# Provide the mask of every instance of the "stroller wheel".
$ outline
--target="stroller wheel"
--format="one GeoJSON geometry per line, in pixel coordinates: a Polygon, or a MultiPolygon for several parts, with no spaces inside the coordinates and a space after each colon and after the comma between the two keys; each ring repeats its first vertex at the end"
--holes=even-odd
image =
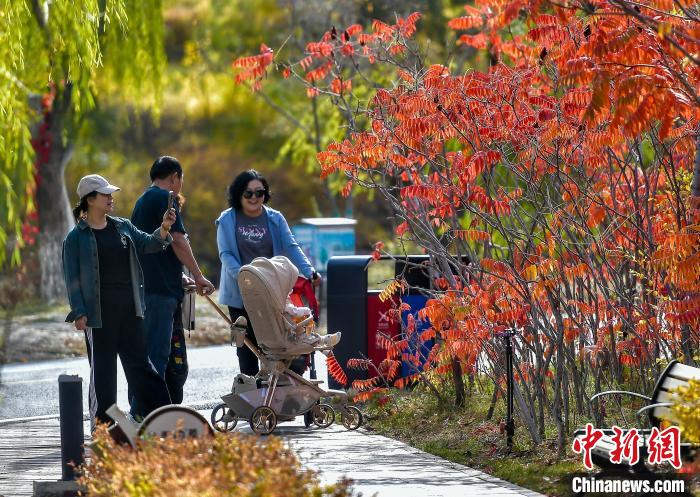
{"type": "Polygon", "coordinates": [[[222,432],[227,432],[231,431],[236,427],[238,420],[233,412],[228,407],[225,403],[221,403],[214,408],[211,414],[211,423],[215,430],[222,432]]]}
{"type": "Polygon", "coordinates": [[[270,407],[264,406],[258,406],[253,412],[249,421],[251,428],[256,434],[265,435],[272,433],[277,423],[277,417],[274,411],[270,407]]]}
{"type": "Polygon", "coordinates": [[[321,428],[325,428],[330,426],[334,422],[335,418],[335,412],[331,405],[325,404],[317,404],[312,408],[311,413],[311,421],[317,426],[321,428]]]}
{"type": "Polygon", "coordinates": [[[344,427],[349,430],[355,430],[361,426],[363,419],[362,415],[359,409],[353,406],[345,406],[341,413],[341,421],[344,427]]]}

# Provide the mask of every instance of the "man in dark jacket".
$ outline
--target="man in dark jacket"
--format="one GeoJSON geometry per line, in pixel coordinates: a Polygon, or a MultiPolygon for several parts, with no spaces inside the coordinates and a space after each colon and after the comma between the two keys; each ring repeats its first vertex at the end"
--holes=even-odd
{"type": "MultiPolygon", "coordinates": [[[[173,403],[182,403],[183,388],[188,372],[182,317],[183,283],[183,265],[189,270],[195,280],[187,281],[195,284],[199,294],[207,295],[214,291],[214,286],[204,277],[194,256],[180,215],[179,202],[175,206],[177,218],[171,229],[173,243],[161,253],[144,256],[141,261],[143,267],[146,305],[144,320],[149,357],[158,373],[166,380],[173,403]]],[[[147,230],[158,221],[158,213],[162,214],[171,197],[169,191],[178,196],[182,188],[184,173],[178,160],[167,155],[157,159],[151,167],[150,176],[152,183],[138,199],[133,210],[131,218],[132,223],[140,229],[147,230]]]]}

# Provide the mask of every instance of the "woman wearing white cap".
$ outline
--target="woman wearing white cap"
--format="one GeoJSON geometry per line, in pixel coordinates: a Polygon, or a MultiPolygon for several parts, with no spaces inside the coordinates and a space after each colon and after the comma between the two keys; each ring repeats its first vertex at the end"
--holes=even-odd
{"type": "Polygon", "coordinates": [[[168,209],[164,214],[161,226],[152,235],[140,231],[127,219],[107,215],[113,211],[113,193],[120,190],[100,175],[83,176],[76,189],[80,200],[73,211],[77,224],[65,238],[63,248],[63,267],[71,311],[65,321],[75,323],[75,329],[85,331],[87,351],[91,369],[89,400],[92,428],[96,421],[111,422],[105,412],[117,399],[117,355],[120,359],[130,388],[134,395],[134,403],[131,410],[134,415],[144,416],[156,408],[171,402],[165,381],[159,376],[148,360],[143,323],[144,300],[143,277],[137,254],[161,251],[172,241],[169,231],[176,218],[174,209],[168,209]]]}

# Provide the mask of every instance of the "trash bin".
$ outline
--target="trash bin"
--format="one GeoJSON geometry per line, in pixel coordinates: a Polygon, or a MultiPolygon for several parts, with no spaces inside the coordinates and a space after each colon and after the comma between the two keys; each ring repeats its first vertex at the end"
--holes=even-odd
{"type": "Polygon", "coordinates": [[[419,311],[424,308],[428,297],[413,290],[416,293],[411,293],[401,296],[401,302],[409,305],[411,309],[402,311],[401,317],[403,325],[407,327],[408,323],[409,315],[412,316],[415,322],[415,332],[408,334],[408,346],[404,351],[404,355],[415,357],[417,362],[407,358],[402,359],[401,372],[401,377],[409,376],[422,370],[421,367],[425,362],[434,344],[434,339],[423,341],[420,338],[422,332],[431,326],[429,319],[423,319],[418,316],[419,311]]]}
{"type": "Polygon", "coordinates": [[[300,223],[291,228],[296,240],[316,270],[322,274],[326,274],[328,260],[333,256],[355,255],[355,228],[357,221],[353,218],[337,218],[302,218],[300,223]]]}
{"type": "Polygon", "coordinates": [[[406,359],[402,360],[401,372],[400,376],[405,377],[419,372],[434,344],[434,340],[425,341],[421,343],[420,334],[431,326],[428,319],[419,318],[418,314],[424,307],[429,297],[422,291],[432,288],[428,265],[430,259],[429,255],[411,255],[396,260],[395,277],[404,279],[409,287],[406,293],[402,294],[400,298],[401,302],[409,305],[411,309],[402,311],[401,317],[404,328],[408,325],[409,314],[415,321],[415,333],[408,335],[408,347],[402,352],[406,355],[417,356],[418,364],[406,359]]]}
{"type": "MultiPolygon", "coordinates": [[[[327,320],[328,332],[332,333],[340,331],[342,335],[340,343],[334,347],[334,355],[339,363],[347,373],[349,382],[367,377],[366,372],[362,371],[351,370],[346,367],[348,359],[361,357],[368,354],[367,311],[367,291],[368,287],[367,272],[367,267],[371,260],[371,256],[335,256],[328,259],[327,270],[326,296],[327,300],[327,320]]],[[[329,375],[328,381],[331,388],[343,388],[329,375]]]]}
{"type": "MultiPolygon", "coordinates": [[[[430,257],[421,255],[395,258],[395,265],[390,277],[401,276],[412,288],[408,294],[400,296],[396,295],[382,302],[379,298],[381,291],[368,288],[368,268],[373,257],[363,255],[356,256],[335,256],[329,259],[327,267],[327,319],[329,333],[340,331],[342,335],[341,342],[333,349],[336,358],[347,374],[349,382],[359,379],[369,379],[377,374],[371,367],[367,372],[347,368],[348,358],[370,358],[377,367],[386,357],[387,352],[381,345],[381,336],[395,337],[401,333],[401,325],[397,319],[391,320],[388,311],[397,307],[400,300],[411,305],[411,310],[404,313],[404,324],[409,312],[416,313],[424,307],[427,297],[418,290],[430,288],[430,278],[425,268],[413,266],[428,261],[430,257]]],[[[329,383],[332,388],[341,387],[333,378],[329,378],[329,383]]],[[[412,350],[409,345],[407,352],[416,351],[417,343],[412,350]]],[[[430,324],[426,322],[421,325],[425,330],[430,324]]],[[[402,366],[402,370],[411,371],[407,366],[402,366]]],[[[392,260],[389,256],[381,260],[392,260]]]]}
{"type": "MultiPolygon", "coordinates": [[[[398,307],[399,298],[395,295],[388,299],[381,301],[379,297],[381,290],[368,290],[367,295],[367,352],[366,356],[378,367],[388,354],[386,348],[382,346],[382,337],[394,338],[400,334],[401,328],[399,320],[391,318],[390,311],[398,307]]],[[[374,369],[370,368],[367,373],[367,378],[375,377],[377,373],[374,369]]]]}
{"type": "MultiPolygon", "coordinates": [[[[420,344],[419,336],[422,331],[430,327],[429,321],[418,318],[417,314],[424,306],[429,297],[421,291],[431,289],[431,280],[427,266],[430,259],[428,255],[413,255],[401,257],[381,257],[382,260],[395,260],[394,269],[388,277],[401,277],[409,284],[409,290],[401,295],[395,295],[383,302],[378,298],[381,291],[370,289],[368,283],[368,268],[373,257],[365,255],[350,256],[334,256],[329,259],[327,267],[327,320],[329,332],[342,332],[342,340],[333,350],[336,358],[347,374],[349,382],[359,379],[368,379],[375,375],[376,371],[360,371],[347,368],[347,359],[367,357],[377,366],[386,358],[386,351],[381,345],[381,336],[397,337],[402,331],[398,320],[390,321],[388,311],[401,302],[409,305],[411,309],[401,312],[404,326],[410,313],[416,321],[416,331],[404,353],[415,354],[420,347],[420,362],[424,362],[434,344],[434,339],[420,344]]],[[[407,361],[403,361],[400,377],[416,373],[416,366],[407,361]]],[[[333,389],[342,387],[334,379],[329,377],[329,384],[333,389]]]]}

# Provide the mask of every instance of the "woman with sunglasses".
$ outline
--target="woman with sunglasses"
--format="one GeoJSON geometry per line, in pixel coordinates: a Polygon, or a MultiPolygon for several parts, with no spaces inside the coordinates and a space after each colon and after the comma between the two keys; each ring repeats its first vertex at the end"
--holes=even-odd
{"type": "Polygon", "coordinates": [[[80,199],[73,211],[77,224],[68,234],[63,245],[63,268],[70,308],[66,321],[73,322],[76,330],[84,331],[90,368],[89,404],[92,430],[96,421],[111,423],[106,411],[117,399],[117,359],[119,355],[129,387],[135,393],[131,411],[136,417],[144,417],[154,409],[171,403],[165,379],[160,377],[148,359],[143,321],[144,309],[143,276],[137,255],[164,250],[173,241],[169,231],[176,219],[174,208],[166,209],[161,225],[151,234],[140,231],[127,219],[110,216],[114,203],[112,194],[120,189],[101,176],[93,174],[81,178],[76,191],[80,199]]]}
{"type": "MultiPolygon", "coordinates": [[[[237,281],[238,272],[242,266],[247,264],[257,257],[286,256],[299,269],[299,273],[309,279],[317,286],[320,282],[320,278],[295,240],[283,215],[278,211],[264,205],[270,200],[270,190],[268,182],[258,171],[251,169],[238,175],[228,188],[228,200],[230,207],[221,213],[216,221],[218,251],[222,263],[219,293],[219,302],[228,306],[232,321],[243,315],[248,321],[247,335],[257,345],[250,321],[244,308],[237,281]]],[[[237,351],[241,373],[253,376],[259,372],[257,357],[246,347],[238,347],[237,351]]]]}

